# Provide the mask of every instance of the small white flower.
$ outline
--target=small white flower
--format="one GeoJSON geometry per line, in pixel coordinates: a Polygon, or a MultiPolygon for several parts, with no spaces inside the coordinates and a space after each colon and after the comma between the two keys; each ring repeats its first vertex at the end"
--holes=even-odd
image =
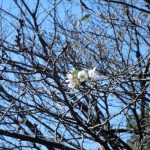
{"type": "Polygon", "coordinates": [[[73,75],[71,74],[67,74],[67,78],[70,80],[73,79],[73,75]]]}
{"type": "Polygon", "coordinates": [[[90,70],[88,73],[89,77],[92,78],[95,72],[96,68],[95,66],[94,69],[90,70]]]}
{"type": "Polygon", "coordinates": [[[67,83],[72,82],[73,81],[73,77],[72,74],[67,74],[67,80],[64,81],[67,83]]]}
{"type": "Polygon", "coordinates": [[[68,85],[69,88],[75,88],[76,84],[74,82],[70,82],[68,85]]]}
{"type": "Polygon", "coordinates": [[[86,81],[88,78],[88,74],[83,70],[79,72],[78,73],[78,79],[82,82],[86,81]]]}
{"type": "Polygon", "coordinates": [[[68,85],[69,88],[74,88],[79,86],[79,81],[76,79],[72,80],[71,79],[68,85]]]}
{"type": "Polygon", "coordinates": [[[74,88],[78,86],[79,85],[79,81],[75,78],[77,77],[75,77],[71,74],[67,74],[67,80],[64,82],[68,83],[68,87],[70,88],[74,88]]]}
{"type": "Polygon", "coordinates": [[[88,73],[89,77],[93,80],[99,80],[100,77],[96,71],[96,67],[93,68],[95,69],[90,70],[88,73]]]}

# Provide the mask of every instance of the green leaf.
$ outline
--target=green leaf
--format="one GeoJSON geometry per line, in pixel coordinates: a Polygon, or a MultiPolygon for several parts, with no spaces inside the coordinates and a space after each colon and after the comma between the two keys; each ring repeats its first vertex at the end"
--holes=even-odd
{"type": "Polygon", "coordinates": [[[78,70],[74,70],[72,73],[73,75],[77,75],[79,71],[78,70]]]}
{"type": "Polygon", "coordinates": [[[73,76],[78,74],[79,71],[77,70],[71,70],[70,72],[73,76]]]}
{"type": "Polygon", "coordinates": [[[91,15],[90,14],[86,14],[86,15],[82,17],[81,21],[87,21],[91,15]]]}
{"type": "Polygon", "coordinates": [[[125,30],[121,30],[119,31],[118,32],[119,36],[122,38],[123,38],[125,34],[125,30]]]}
{"type": "Polygon", "coordinates": [[[76,27],[77,23],[77,21],[74,21],[73,26],[76,27]]]}
{"type": "Polygon", "coordinates": [[[74,21],[73,24],[74,27],[79,26],[81,25],[81,21],[79,19],[78,21],[74,21]]]}
{"type": "Polygon", "coordinates": [[[78,27],[79,26],[81,25],[81,21],[79,19],[77,22],[78,27]]]}
{"type": "Polygon", "coordinates": [[[78,43],[76,43],[72,46],[77,49],[78,47],[78,43]]]}

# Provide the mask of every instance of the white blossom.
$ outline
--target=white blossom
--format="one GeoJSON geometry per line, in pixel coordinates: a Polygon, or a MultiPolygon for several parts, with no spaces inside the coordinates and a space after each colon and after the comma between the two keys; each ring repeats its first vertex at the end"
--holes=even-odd
{"type": "Polygon", "coordinates": [[[68,83],[68,87],[71,88],[75,88],[79,87],[82,82],[87,81],[87,82],[98,80],[100,79],[100,77],[97,71],[96,72],[96,67],[94,68],[93,69],[88,71],[88,73],[84,70],[79,71],[77,70],[70,71],[67,75],[67,79],[68,80],[64,81],[68,83]]]}
{"type": "Polygon", "coordinates": [[[72,81],[71,79],[68,85],[69,88],[74,88],[79,86],[79,81],[77,79],[73,79],[72,81]]]}
{"type": "Polygon", "coordinates": [[[68,83],[68,87],[70,88],[74,88],[79,85],[79,83],[77,79],[72,76],[74,75],[70,74],[67,74],[67,79],[68,80],[64,81],[68,83]]]}
{"type": "Polygon", "coordinates": [[[96,70],[96,67],[93,68],[95,69],[93,69],[88,72],[88,74],[92,81],[93,80],[99,80],[100,78],[100,77],[96,70]]]}
{"type": "Polygon", "coordinates": [[[67,78],[70,80],[73,79],[73,75],[71,74],[67,74],[67,78]]]}
{"type": "Polygon", "coordinates": [[[86,81],[88,78],[88,74],[83,70],[79,72],[78,73],[78,79],[82,82],[86,81]]]}
{"type": "Polygon", "coordinates": [[[67,80],[64,81],[67,83],[72,82],[73,78],[72,74],[67,74],[67,80]]]}
{"type": "Polygon", "coordinates": [[[69,88],[75,88],[76,84],[74,82],[70,82],[68,85],[69,88]]]}

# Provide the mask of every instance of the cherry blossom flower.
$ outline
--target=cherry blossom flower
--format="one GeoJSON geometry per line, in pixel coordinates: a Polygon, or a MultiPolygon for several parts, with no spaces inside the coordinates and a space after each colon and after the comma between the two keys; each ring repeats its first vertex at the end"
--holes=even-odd
{"type": "Polygon", "coordinates": [[[68,83],[68,87],[71,88],[77,88],[83,83],[86,81],[91,83],[92,84],[91,80],[92,81],[95,81],[100,79],[100,77],[97,71],[96,72],[96,67],[94,68],[93,69],[88,71],[88,73],[84,70],[79,71],[74,69],[75,70],[71,70],[67,75],[67,79],[68,80],[64,81],[68,83]]]}
{"type": "Polygon", "coordinates": [[[87,80],[88,78],[88,74],[83,70],[81,71],[79,71],[78,74],[78,79],[81,81],[79,82],[83,82],[87,80]]]}
{"type": "Polygon", "coordinates": [[[74,88],[78,86],[79,84],[77,80],[74,80],[72,81],[68,84],[69,89],[70,88],[74,88]]]}
{"type": "Polygon", "coordinates": [[[78,86],[79,84],[78,80],[75,78],[74,78],[72,74],[67,74],[67,80],[65,82],[69,83],[68,86],[70,88],[74,88],[78,86]]]}
{"type": "Polygon", "coordinates": [[[93,68],[93,69],[88,72],[89,78],[92,80],[99,80],[100,78],[100,76],[96,70],[96,67],[93,68]]]}
{"type": "Polygon", "coordinates": [[[67,80],[64,82],[70,83],[68,82],[72,82],[73,78],[73,75],[71,74],[67,74],[67,80]]]}

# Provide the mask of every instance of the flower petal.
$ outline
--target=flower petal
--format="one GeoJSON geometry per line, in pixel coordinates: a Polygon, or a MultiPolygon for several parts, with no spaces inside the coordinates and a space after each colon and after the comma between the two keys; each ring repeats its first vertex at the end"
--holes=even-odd
{"type": "Polygon", "coordinates": [[[93,80],[99,80],[100,78],[99,74],[96,72],[96,67],[93,68],[93,69],[88,72],[88,74],[92,81],[93,80]]]}
{"type": "Polygon", "coordinates": [[[65,80],[66,83],[69,83],[71,81],[69,80],[65,80]]]}
{"type": "Polygon", "coordinates": [[[77,85],[76,84],[72,82],[73,83],[69,83],[68,86],[69,88],[73,88],[77,85]]]}
{"type": "Polygon", "coordinates": [[[73,75],[71,74],[67,74],[67,78],[70,80],[71,79],[73,79],[73,75]]]}

